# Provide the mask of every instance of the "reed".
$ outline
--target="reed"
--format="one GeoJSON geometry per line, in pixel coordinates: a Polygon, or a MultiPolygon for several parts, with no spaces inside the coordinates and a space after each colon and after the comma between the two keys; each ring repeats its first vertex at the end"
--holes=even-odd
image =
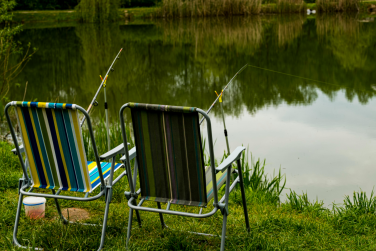
{"type": "Polygon", "coordinates": [[[119,15],[118,8],[120,4],[118,0],[81,0],[75,9],[79,17],[79,21],[83,22],[100,23],[109,22],[113,22],[119,20],[119,15]]]}
{"type": "Polygon", "coordinates": [[[277,12],[282,13],[302,13],[306,11],[306,5],[304,1],[302,0],[278,0],[276,4],[276,8],[277,12]]]}
{"type": "Polygon", "coordinates": [[[320,37],[324,38],[329,36],[327,35],[335,36],[344,35],[351,38],[359,34],[360,27],[360,23],[358,22],[355,14],[351,15],[346,13],[338,13],[334,15],[325,14],[316,16],[316,27],[317,33],[320,37]]]}
{"type": "Polygon", "coordinates": [[[343,207],[339,207],[335,205],[334,206],[334,211],[338,213],[340,215],[349,214],[349,213],[354,215],[375,214],[376,212],[376,198],[374,195],[374,191],[372,191],[369,198],[367,197],[366,192],[363,191],[357,192],[354,191],[352,201],[350,197],[351,196],[346,195],[344,200],[343,207]]]}
{"type": "MultiPolygon", "coordinates": [[[[100,155],[106,153],[108,150],[107,135],[105,119],[104,117],[100,117],[99,121],[93,122],[93,131],[98,153],[100,155]]],[[[121,130],[119,123],[110,123],[110,138],[111,148],[114,148],[119,145],[123,143],[122,135],[121,130]]],[[[85,125],[82,130],[84,145],[88,160],[94,160],[94,153],[91,142],[89,132],[85,125]]],[[[131,130],[129,126],[126,126],[127,139],[130,144],[129,150],[134,146],[133,138],[131,136],[131,130]]]]}
{"type": "Polygon", "coordinates": [[[249,162],[249,153],[247,149],[247,152],[242,155],[241,161],[243,169],[243,176],[244,186],[248,188],[252,191],[270,195],[273,199],[272,200],[280,202],[280,195],[285,187],[286,183],[286,178],[284,174],[281,174],[281,170],[280,168],[277,174],[273,173],[269,178],[265,173],[265,159],[262,163],[259,158],[255,163],[251,154],[251,159],[249,162]]]}
{"type": "Polygon", "coordinates": [[[261,9],[262,0],[193,0],[189,1],[177,0],[162,0],[161,7],[156,13],[157,16],[164,17],[195,17],[218,16],[247,15],[260,13],[261,9]]]}
{"type": "Polygon", "coordinates": [[[316,7],[318,12],[341,12],[345,11],[348,12],[355,11],[359,11],[359,6],[360,0],[316,0],[316,7]]]}
{"type": "Polygon", "coordinates": [[[303,25],[306,19],[305,16],[301,15],[290,15],[288,16],[284,16],[280,18],[275,27],[276,27],[276,33],[278,37],[278,45],[280,46],[284,46],[293,42],[301,33],[303,29],[303,25]]]}
{"type": "Polygon", "coordinates": [[[243,51],[248,54],[252,54],[259,48],[263,41],[264,29],[262,25],[261,18],[258,16],[253,16],[244,18],[236,17],[229,19],[215,17],[206,19],[194,20],[185,19],[177,22],[175,21],[166,21],[158,22],[157,25],[163,29],[163,39],[164,43],[180,44],[187,43],[192,43],[195,47],[195,56],[212,50],[213,47],[231,47],[239,51],[243,51]]]}
{"type": "Polygon", "coordinates": [[[293,192],[290,188],[290,194],[286,194],[287,200],[284,205],[299,212],[307,212],[314,213],[318,214],[323,211],[327,211],[327,209],[325,209],[323,205],[324,205],[323,201],[317,201],[319,200],[313,201],[314,202],[309,201],[307,193],[302,192],[304,193],[302,195],[298,195],[294,190],[293,192]]]}

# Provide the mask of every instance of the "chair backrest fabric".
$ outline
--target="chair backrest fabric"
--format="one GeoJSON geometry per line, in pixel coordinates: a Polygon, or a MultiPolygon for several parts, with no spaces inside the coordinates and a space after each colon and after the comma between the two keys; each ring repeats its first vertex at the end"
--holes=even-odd
{"type": "Polygon", "coordinates": [[[182,107],[133,103],[128,103],[131,110],[139,170],[141,193],[142,198],[149,200],[160,202],[170,202],[174,204],[190,205],[195,206],[206,206],[207,202],[204,158],[202,150],[201,138],[198,113],[195,108],[189,107],[182,107]]]}
{"type": "Polygon", "coordinates": [[[33,102],[18,102],[14,101],[13,103],[16,107],[16,114],[26,155],[29,165],[29,171],[34,183],[33,186],[38,188],[59,189],[80,192],[92,192],[89,173],[78,114],[74,104],[33,102]]]}

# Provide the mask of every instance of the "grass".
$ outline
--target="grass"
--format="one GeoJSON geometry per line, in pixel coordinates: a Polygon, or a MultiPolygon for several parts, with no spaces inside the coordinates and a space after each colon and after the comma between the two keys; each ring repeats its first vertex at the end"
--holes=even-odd
{"type": "MultiPolygon", "coordinates": [[[[161,17],[193,17],[216,16],[251,15],[263,13],[263,14],[272,13],[301,13],[306,12],[306,9],[314,9],[323,12],[350,12],[359,11],[363,13],[367,13],[367,9],[370,5],[375,3],[375,1],[343,0],[317,0],[317,3],[311,3],[305,4],[303,0],[279,0],[272,3],[264,3],[260,0],[223,0],[219,1],[211,0],[204,1],[204,0],[185,1],[181,0],[163,0],[163,6],[147,7],[124,8],[118,9],[118,16],[119,20],[123,20],[134,23],[144,24],[145,19],[151,19],[161,17]]],[[[22,23],[41,22],[56,22],[54,23],[78,22],[80,19],[75,10],[59,10],[55,11],[14,11],[13,21],[22,23]]]]}
{"type": "Polygon", "coordinates": [[[359,11],[359,6],[360,0],[329,0],[331,1],[325,0],[316,0],[316,8],[318,12],[355,12],[359,11]]]}
{"type": "MultiPolygon", "coordinates": [[[[343,206],[336,205],[331,209],[324,208],[322,202],[309,200],[307,194],[300,195],[290,190],[285,203],[279,200],[280,194],[284,192],[286,178],[280,171],[275,175],[266,175],[264,169],[266,162],[249,158],[247,153],[242,157],[243,173],[246,186],[246,197],[251,229],[249,235],[245,230],[240,190],[236,189],[230,196],[230,215],[228,219],[226,250],[374,250],[376,246],[376,199],[372,192],[368,198],[364,192],[355,192],[352,198],[346,195],[343,206]]],[[[205,219],[196,219],[166,215],[165,220],[167,225],[176,230],[167,229],[161,230],[158,214],[141,212],[142,224],[141,229],[134,221],[130,246],[130,250],[218,250],[221,238],[198,236],[179,231],[179,230],[205,232],[213,234],[221,234],[222,217],[219,212],[213,217],[205,219]]],[[[78,225],[64,225],[57,218],[53,200],[47,199],[46,218],[39,220],[28,220],[22,212],[18,238],[23,245],[43,247],[47,250],[94,250],[98,247],[101,229],[94,227],[78,225]]],[[[12,146],[8,143],[0,142],[0,212],[0,245],[3,250],[14,250],[11,240],[18,197],[17,192],[17,179],[22,176],[17,157],[10,152],[12,146]]],[[[129,189],[125,178],[114,186],[113,200],[111,204],[105,244],[105,250],[125,250],[126,230],[129,210],[123,192],[129,189]]],[[[88,223],[102,223],[105,202],[101,199],[87,203],[67,201],[60,201],[63,208],[76,207],[88,210],[91,218],[85,221],[88,223]]],[[[95,125],[95,134],[100,154],[107,150],[104,130],[104,122],[102,118],[95,125]]],[[[120,129],[114,125],[111,129],[111,137],[118,140],[120,129]]],[[[198,212],[197,207],[171,206],[189,212],[198,212]]],[[[87,136],[85,136],[85,147],[89,147],[87,136]]],[[[157,206],[152,203],[146,202],[149,206],[157,206]]],[[[84,135],[88,134],[84,128],[84,135]]],[[[208,212],[211,207],[203,211],[208,212]]]]}

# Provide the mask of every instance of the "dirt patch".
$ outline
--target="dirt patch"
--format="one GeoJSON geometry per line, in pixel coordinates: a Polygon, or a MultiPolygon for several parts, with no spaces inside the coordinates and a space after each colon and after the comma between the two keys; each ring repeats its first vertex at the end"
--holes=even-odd
{"type": "Polygon", "coordinates": [[[68,219],[69,216],[69,221],[75,222],[78,221],[82,221],[88,219],[90,216],[89,212],[87,210],[79,208],[64,208],[63,210],[62,208],[62,213],[65,218],[68,219]]]}

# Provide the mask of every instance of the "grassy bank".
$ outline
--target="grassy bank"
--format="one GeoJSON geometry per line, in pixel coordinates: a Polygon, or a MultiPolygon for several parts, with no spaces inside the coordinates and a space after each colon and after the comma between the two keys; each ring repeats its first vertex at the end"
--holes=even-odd
{"type": "MultiPolygon", "coordinates": [[[[284,176],[280,173],[274,176],[266,175],[264,171],[265,162],[256,161],[243,157],[246,196],[251,228],[250,234],[245,233],[244,220],[239,189],[230,196],[230,215],[228,219],[226,246],[227,250],[374,250],[376,246],[376,201],[372,194],[369,199],[364,193],[354,193],[353,198],[345,197],[344,205],[328,209],[324,208],[322,202],[309,200],[306,194],[299,195],[292,191],[284,190],[284,176]],[[279,197],[281,193],[287,193],[287,201],[280,202],[279,197]]],[[[142,228],[134,224],[131,241],[131,250],[218,250],[221,238],[191,235],[177,230],[204,232],[220,235],[222,220],[220,212],[213,217],[205,219],[195,219],[165,215],[166,224],[176,230],[166,229],[161,231],[158,214],[142,212],[142,228]]],[[[92,250],[98,247],[101,229],[83,225],[64,225],[57,218],[53,200],[47,199],[46,218],[35,221],[28,220],[22,212],[19,231],[19,241],[24,245],[43,247],[47,250],[92,250]]],[[[7,250],[13,250],[12,234],[17,203],[17,179],[22,175],[16,156],[10,153],[12,146],[8,143],[0,142],[0,212],[0,246],[7,250]]],[[[105,245],[105,250],[124,250],[125,245],[127,221],[129,212],[123,192],[129,188],[124,178],[115,188],[111,205],[105,245]]],[[[75,207],[85,209],[89,212],[90,216],[85,223],[101,223],[105,204],[102,199],[88,203],[61,201],[61,207],[66,208],[75,207]]],[[[100,125],[96,133],[99,152],[103,153],[106,149],[105,138],[102,133],[103,125],[100,125]]],[[[197,208],[178,206],[172,206],[188,212],[197,212],[197,208]]],[[[112,127],[112,138],[117,138],[120,132],[117,127],[112,127]]],[[[85,136],[85,146],[89,147],[85,136]]],[[[147,203],[152,206],[157,206],[152,203],[147,203]]],[[[211,207],[203,211],[208,212],[211,207]]]]}
{"type": "MultiPolygon", "coordinates": [[[[364,1],[358,2],[358,10],[354,8],[354,5],[344,5],[338,0],[334,3],[330,5],[325,4],[325,1],[321,1],[319,6],[315,3],[310,3],[306,4],[301,1],[290,0],[278,1],[277,3],[261,4],[262,3],[255,0],[254,4],[249,6],[243,10],[240,9],[241,3],[233,6],[234,7],[228,6],[228,10],[216,9],[212,5],[206,8],[204,4],[201,10],[197,5],[194,9],[188,8],[184,5],[172,4],[164,9],[160,7],[123,8],[118,10],[118,19],[127,22],[141,22],[142,20],[160,17],[177,16],[191,16],[222,15],[227,15],[231,12],[231,15],[268,14],[279,13],[292,13],[300,12],[305,13],[307,9],[321,10],[323,12],[348,11],[358,11],[361,13],[366,13],[369,6],[376,3],[376,1],[364,1]]],[[[25,23],[32,22],[76,22],[80,19],[74,10],[70,10],[64,11],[61,10],[57,11],[14,11],[13,21],[25,23]]]]}

